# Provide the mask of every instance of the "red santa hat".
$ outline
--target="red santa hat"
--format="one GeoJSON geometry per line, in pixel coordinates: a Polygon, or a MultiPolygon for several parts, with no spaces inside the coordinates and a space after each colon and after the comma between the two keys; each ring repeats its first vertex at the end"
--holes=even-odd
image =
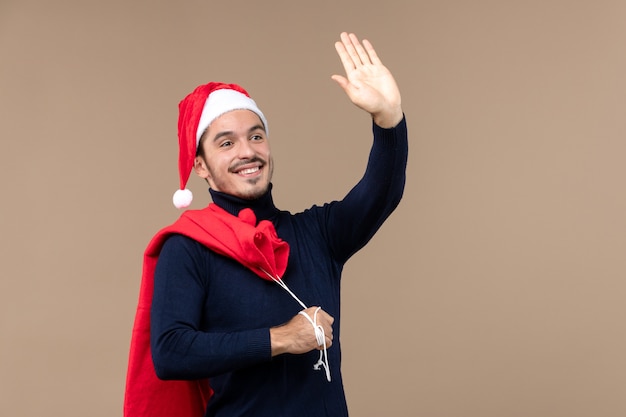
{"type": "Polygon", "coordinates": [[[225,84],[218,81],[199,86],[179,103],[178,135],[179,141],[179,166],[180,188],[174,193],[173,202],[177,208],[184,208],[189,206],[193,198],[191,191],[185,187],[192,171],[200,139],[213,120],[230,111],[237,110],[250,110],[257,114],[261,120],[267,133],[268,125],[265,117],[254,101],[250,97],[246,90],[235,84],[225,84]]]}

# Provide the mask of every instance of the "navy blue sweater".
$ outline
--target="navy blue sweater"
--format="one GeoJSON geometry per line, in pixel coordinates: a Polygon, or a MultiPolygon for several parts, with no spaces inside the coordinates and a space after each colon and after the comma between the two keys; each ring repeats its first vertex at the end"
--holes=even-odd
{"type": "Polygon", "coordinates": [[[320,306],[335,319],[333,326],[334,341],[328,352],[332,382],[326,380],[323,370],[315,371],[311,368],[319,358],[318,350],[301,355],[285,354],[272,358],[269,329],[288,321],[303,308],[283,289],[275,283],[262,279],[235,261],[215,253],[190,238],[174,234],[165,242],[157,264],[151,318],[151,348],[158,378],[188,380],[209,378],[214,394],[208,405],[206,416],[337,417],[348,415],[341,374],[340,311],[340,278],[345,261],[367,243],[400,201],[404,189],[407,154],[407,131],[404,119],[397,127],[390,129],[373,126],[374,139],[365,175],[341,201],[335,201],[294,214],[275,208],[270,191],[256,201],[244,200],[210,190],[214,202],[235,216],[244,207],[252,208],[259,220],[270,220],[275,226],[278,236],[290,244],[289,264],[282,280],[308,306],[320,306]]]}

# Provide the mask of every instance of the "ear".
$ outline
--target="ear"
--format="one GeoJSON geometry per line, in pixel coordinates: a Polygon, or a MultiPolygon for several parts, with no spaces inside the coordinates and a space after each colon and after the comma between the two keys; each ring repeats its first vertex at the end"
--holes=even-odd
{"type": "Polygon", "coordinates": [[[203,157],[199,156],[197,156],[194,160],[194,164],[193,168],[195,172],[198,176],[207,180],[210,178],[210,173],[208,168],[206,162],[203,157]]]}

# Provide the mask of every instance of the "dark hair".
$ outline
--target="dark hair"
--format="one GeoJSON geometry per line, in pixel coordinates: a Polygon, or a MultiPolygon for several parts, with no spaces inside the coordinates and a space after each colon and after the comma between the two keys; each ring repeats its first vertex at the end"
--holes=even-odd
{"type": "MultiPolygon", "coordinates": [[[[206,138],[207,129],[201,136],[196,150],[196,157],[201,157],[206,162],[206,158],[204,152],[203,144],[206,138]]],[[[208,184],[209,182],[207,178],[205,178],[206,183],[208,184]]]]}
{"type": "Polygon", "coordinates": [[[201,158],[205,159],[203,144],[206,138],[208,129],[206,130],[205,130],[201,136],[199,141],[198,142],[196,153],[195,157],[203,157],[201,158]]]}

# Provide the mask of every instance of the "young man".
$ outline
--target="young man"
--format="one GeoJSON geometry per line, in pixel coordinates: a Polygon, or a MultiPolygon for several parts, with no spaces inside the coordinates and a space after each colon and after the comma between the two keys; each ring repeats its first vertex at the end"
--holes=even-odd
{"type": "Polygon", "coordinates": [[[266,118],[244,89],[234,84],[210,83],[199,87],[180,103],[179,131],[181,189],[174,195],[175,206],[187,207],[192,197],[184,188],[191,171],[208,181],[213,202],[204,210],[187,210],[178,221],[157,234],[146,251],[140,299],[132,342],[125,405],[125,416],[210,416],[335,417],[348,415],[341,376],[340,323],[340,277],[345,261],[366,244],[399,203],[404,189],[407,152],[407,132],[397,84],[368,41],[360,42],[355,35],[342,33],[336,48],[347,76],[333,75],[353,103],[372,115],[374,141],[365,175],[343,199],[293,214],[277,209],[271,197],[273,164],[266,118]]]}

